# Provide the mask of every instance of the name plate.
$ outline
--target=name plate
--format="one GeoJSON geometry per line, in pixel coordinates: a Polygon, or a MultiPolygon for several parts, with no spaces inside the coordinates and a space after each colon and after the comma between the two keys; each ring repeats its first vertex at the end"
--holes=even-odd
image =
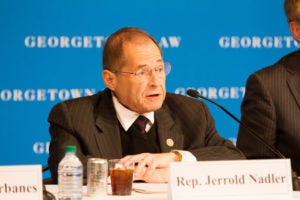
{"type": "Polygon", "coordinates": [[[209,161],[173,163],[170,164],[169,188],[168,199],[177,200],[183,200],[187,199],[192,200],[197,199],[216,200],[233,199],[244,200],[251,199],[260,200],[278,199],[287,200],[293,198],[293,194],[290,161],[289,159],[268,159],[264,160],[251,160],[229,161],[209,161]]]}
{"type": "Polygon", "coordinates": [[[20,165],[16,166],[0,166],[0,200],[39,200],[43,199],[42,190],[42,169],[41,165],[20,165]]]}

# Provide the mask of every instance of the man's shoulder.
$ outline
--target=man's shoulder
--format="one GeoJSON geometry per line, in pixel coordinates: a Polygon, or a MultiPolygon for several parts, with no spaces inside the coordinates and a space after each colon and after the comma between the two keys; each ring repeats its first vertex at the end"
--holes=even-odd
{"type": "Polygon", "coordinates": [[[58,103],[58,104],[63,103],[72,105],[70,104],[78,104],[90,102],[93,102],[100,98],[101,98],[102,94],[102,92],[98,92],[98,93],[86,96],[78,97],[71,99],[66,100],[58,103]]]}
{"type": "Polygon", "coordinates": [[[163,111],[168,113],[175,118],[177,118],[180,120],[185,121],[191,118],[205,120],[209,111],[205,103],[202,101],[194,98],[179,94],[168,93],[164,102],[162,109],[163,111]]]}
{"type": "Polygon", "coordinates": [[[106,89],[95,94],[87,96],[79,97],[63,101],[56,104],[53,108],[54,109],[57,107],[65,106],[70,107],[78,107],[76,108],[83,107],[93,107],[98,104],[99,101],[101,101],[101,99],[107,98],[109,95],[108,91],[106,89]]]}
{"type": "Polygon", "coordinates": [[[201,102],[197,100],[188,96],[179,94],[171,93],[167,93],[165,101],[166,104],[177,105],[183,106],[187,106],[195,104],[199,104],[201,102]]]}
{"type": "Polygon", "coordinates": [[[299,71],[300,69],[300,67],[298,63],[300,63],[300,50],[297,50],[286,55],[279,60],[275,63],[274,64],[261,69],[255,72],[254,74],[260,74],[260,75],[272,73],[281,73],[282,71],[291,70],[295,70],[299,71]]]}
{"type": "Polygon", "coordinates": [[[178,100],[185,101],[189,101],[193,98],[191,98],[187,96],[186,95],[173,93],[167,92],[166,95],[166,100],[178,100]]]}

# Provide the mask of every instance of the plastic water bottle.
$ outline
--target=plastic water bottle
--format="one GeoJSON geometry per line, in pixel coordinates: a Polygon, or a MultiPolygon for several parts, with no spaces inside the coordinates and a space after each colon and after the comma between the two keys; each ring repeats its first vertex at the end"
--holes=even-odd
{"type": "Polygon", "coordinates": [[[65,149],[65,154],[64,158],[60,161],[58,168],[58,199],[61,200],[81,200],[82,198],[82,191],[83,171],[82,164],[78,157],[76,155],[76,146],[66,146],[65,149]]]}

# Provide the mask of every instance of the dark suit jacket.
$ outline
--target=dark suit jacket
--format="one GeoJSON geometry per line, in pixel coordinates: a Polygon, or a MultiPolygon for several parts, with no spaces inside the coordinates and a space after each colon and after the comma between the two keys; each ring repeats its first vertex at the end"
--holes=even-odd
{"type": "MultiPolygon", "coordinates": [[[[241,107],[242,113],[242,120],[246,125],[250,127],[274,148],[278,150],[287,157],[291,159],[293,169],[297,171],[300,175],[300,50],[299,50],[284,57],[275,64],[252,74],[249,78],[246,85],[246,93],[241,107]]],[[[277,156],[269,150],[265,148],[263,144],[251,136],[244,127],[240,126],[237,142],[237,147],[243,151],[248,158],[276,158],[277,156]]]]}
{"type": "MultiPolygon", "coordinates": [[[[107,89],[103,91],[91,96],[70,100],[57,104],[52,110],[49,116],[51,140],[48,163],[50,168],[52,177],[56,182],[58,164],[64,155],[64,145],[76,145],[78,150],[77,154],[83,163],[85,169],[88,157],[99,157],[109,159],[122,157],[122,153],[120,135],[120,131],[115,109],[112,102],[111,91],[107,89]]],[[[207,108],[203,102],[187,97],[181,95],[171,94],[167,94],[166,98],[161,109],[155,111],[155,121],[157,125],[159,144],[162,152],[169,152],[174,149],[183,150],[187,150],[194,154],[198,160],[210,160],[241,159],[246,157],[238,150],[234,146],[231,142],[220,137],[215,129],[214,122],[207,108]],[[168,146],[167,141],[170,137],[174,142],[174,146],[168,146]]],[[[86,168],[84,171],[86,176],[86,168]]]]}

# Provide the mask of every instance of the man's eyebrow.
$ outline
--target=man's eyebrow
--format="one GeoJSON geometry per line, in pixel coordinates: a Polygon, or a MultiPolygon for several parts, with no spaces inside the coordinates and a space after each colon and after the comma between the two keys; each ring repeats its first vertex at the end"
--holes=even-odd
{"type": "Polygon", "coordinates": [[[142,64],[138,65],[138,68],[141,68],[149,66],[148,64],[142,64]]]}
{"type": "MultiPolygon", "coordinates": [[[[137,68],[143,68],[141,67],[150,66],[147,64],[141,64],[137,66],[139,67],[137,68]]],[[[159,63],[163,63],[163,59],[157,59],[156,62],[159,63]]]]}

